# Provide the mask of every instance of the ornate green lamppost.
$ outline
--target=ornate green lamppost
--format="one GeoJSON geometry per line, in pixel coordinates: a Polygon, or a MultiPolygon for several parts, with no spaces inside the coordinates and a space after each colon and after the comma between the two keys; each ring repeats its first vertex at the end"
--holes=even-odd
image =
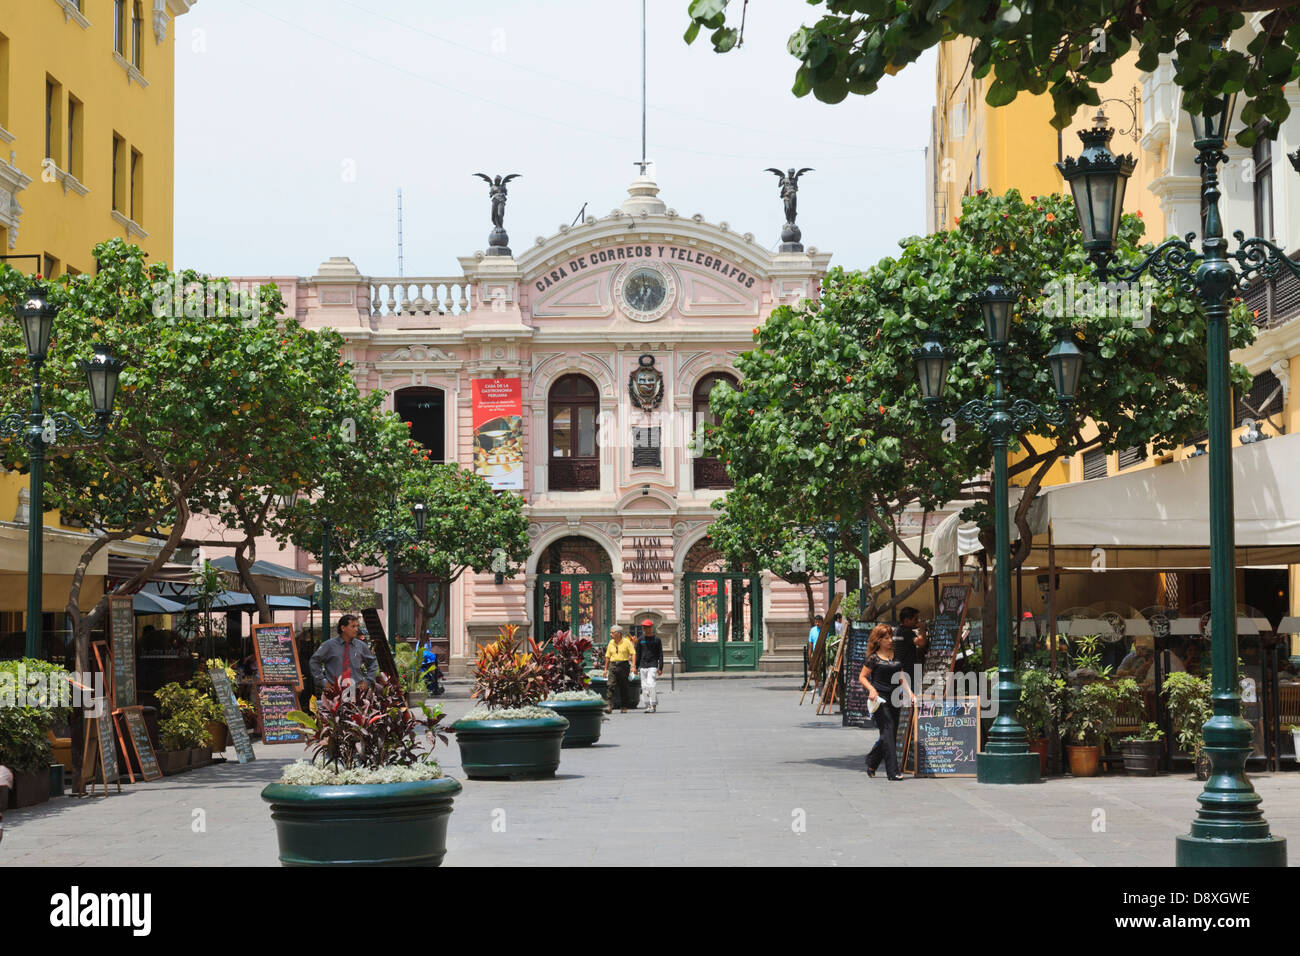
{"type": "Polygon", "coordinates": [[[22,328],[32,373],[32,394],[29,414],[12,413],[0,418],[0,436],[21,440],[28,450],[30,466],[28,576],[25,654],[31,658],[40,658],[42,647],[43,518],[43,477],[47,446],[56,443],[58,437],[75,433],[92,442],[102,438],[112,420],[119,376],[126,364],[115,358],[102,347],[96,345],[93,359],[79,363],[86,375],[96,421],[85,427],[65,412],[47,413],[42,402],[41,368],[46,359],[53,322],[60,309],[48,300],[43,286],[34,284],[14,312],[22,328]]]}
{"type": "Polygon", "coordinates": [[[1252,747],[1252,727],[1242,719],[1237,662],[1234,505],[1231,457],[1230,358],[1227,299],[1256,277],[1275,277],[1284,267],[1300,278],[1300,266],[1268,240],[1233,232],[1239,248],[1228,253],[1219,207],[1221,193],[1217,166],[1228,161],[1224,149],[1236,94],[1207,99],[1203,114],[1191,116],[1198,165],[1201,171],[1204,229],[1200,253],[1191,246],[1195,233],[1163,242],[1134,268],[1114,263],[1113,250],[1127,180],[1135,165],[1131,157],[1116,158],[1107,146],[1113,132],[1099,115],[1096,128],[1079,133],[1085,147],[1081,157],[1057,164],[1074,195],[1086,248],[1101,280],[1132,282],[1148,271],[1155,279],[1194,291],[1201,301],[1207,328],[1212,683],[1213,716],[1203,728],[1211,769],[1190,833],[1176,838],[1176,863],[1180,866],[1286,866],[1285,839],[1273,836],[1261,808],[1261,800],[1243,771],[1252,747]]]}
{"type": "MultiPolygon", "coordinates": [[[[1047,410],[1024,398],[1011,399],[1005,392],[1006,356],[1012,307],[1018,296],[1000,277],[989,277],[986,289],[976,297],[984,320],[987,343],[994,356],[995,391],[993,400],[973,399],[959,406],[953,417],[974,425],[992,439],[993,463],[998,661],[997,714],[983,750],[977,756],[977,779],[983,783],[1011,784],[1030,783],[1039,780],[1039,757],[1028,749],[1026,730],[1015,718],[1021,687],[1015,683],[1011,635],[1011,595],[1009,546],[1008,451],[1010,436],[1021,433],[1040,418],[1054,425],[1065,424],[1077,390],[1084,355],[1070,339],[1069,327],[1062,327],[1059,340],[1046,356],[1057,392],[1058,408],[1047,410]]],[[[942,344],[933,340],[912,351],[924,402],[933,418],[939,418],[941,400],[952,356],[942,344]]]]}
{"type": "Polygon", "coordinates": [[[401,547],[419,542],[423,537],[427,521],[428,509],[424,502],[415,502],[411,508],[415,526],[414,534],[396,524],[396,502],[392,501],[394,523],[359,537],[361,541],[376,544],[387,556],[388,587],[387,591],[388,613],[388,642],[391,648],[395,646],[397,619],[397,576],[399,568],[398,552],[401,547]]]}

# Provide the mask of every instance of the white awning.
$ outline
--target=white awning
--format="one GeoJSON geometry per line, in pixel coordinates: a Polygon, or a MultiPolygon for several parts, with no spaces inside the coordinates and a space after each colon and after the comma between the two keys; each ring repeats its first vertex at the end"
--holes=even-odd
{"type": "MultiPolygon", "coordinates": [[[[957,574],[962,556],[980,550],[977,532],[971,533],[974,525],[962,526],[959,514],[952,514],[942,520],[933,531],[920,536],[903,539],[908,549],[915,554],[924,546],[932,552],[931,564],[934,574],[957,574]]],[[[903,550],[891,543],[871,553],[867,579],[873,587],[893,581],[912,581],[922,576],[923,568],[909,559],[903,550]]]]}
{"type": "MultiPolygon", "coordinates": [[[[1025,567],[1046,567],[1049,528],[1058,567],[1102,570],[1200,568],[1209,566],[1209,456],[1202,456],[1117,476],[1043,488],[1030,508],[1029,519],[1035,546],[1025,567]]],[[[1300,435],[1287,435],[1232,449],[1237,559],[1240,568],[1300,563],[1300,435]]]]}

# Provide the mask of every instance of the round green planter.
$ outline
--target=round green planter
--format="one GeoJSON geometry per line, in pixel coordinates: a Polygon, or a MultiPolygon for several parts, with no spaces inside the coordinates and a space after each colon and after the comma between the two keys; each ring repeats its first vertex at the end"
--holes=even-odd
{"type": "MultiPolygon", "coordinates": [[[[607,680],[603,675],[589,675],[589,689],[600,694],[605,701],[609,700],[607,680]]],[[[640,676],[630,677],[628,683],[631,700],[629,707],[634,709],[639,706],[641,694],[641,685],[640,676]]]]}
{"type": "Polygon", "coordinates": [[[457,721],[452,725],[461,754],[463,770],[470,779],[524,779],[554,776],[559,765],[562,740],[570,722],[561,715],[546,718],[457,721]]]}
{"type": "Polygon", "coordinates": [[[539,706],[552,710],[569,721],[569,728],[565,731],[562,741],[562,748],[585,746],[593,744],[600,738],[605,703],[603,699],[591,699],[589,700],[555,701],[543,701],[539,706]]]}
{"type": "Polygon", "coordinates": [[[443,777],[427,780],[389,784],[297,786],[276,783],[266,786],[261,795],[270,805],[278,836],[280,862],[285,866],[349,865],[354,866],[439,866],[445,856],[447,827],[453,799],[463,788],[455,778],[443,777]]]}

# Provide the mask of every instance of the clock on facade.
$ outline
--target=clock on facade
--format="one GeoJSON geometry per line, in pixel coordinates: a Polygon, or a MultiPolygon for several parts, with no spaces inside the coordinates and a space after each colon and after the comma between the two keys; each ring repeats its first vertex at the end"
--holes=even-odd
{"type": "Polygon", "coordinates": [[[654,313],[666,301],[668,290],[664,278],[656,269],[642,268],[636,270],[626,277],[622,285],[622,295],[624,304],[631,310],[643,314],[654,313]]]}

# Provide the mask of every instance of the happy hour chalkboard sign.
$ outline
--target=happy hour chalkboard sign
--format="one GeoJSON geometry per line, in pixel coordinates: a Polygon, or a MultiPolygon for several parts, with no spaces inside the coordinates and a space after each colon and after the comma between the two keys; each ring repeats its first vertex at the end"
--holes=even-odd
{"type": "Polygon", "coordinates": [[[110,596],[109,618],[112,653],[113,692],[113,706],[120,709],[133,706],[137,704],[136,680],[134,599],[129,596],[110,596]]]}
{"type": "Polygon", "coordinates": [[[216,696],[219,701],[237,753],[239,763],[243,764],[255,759],[248,731],[227,674],[222,668],[214,667],[208,669],[216,696]]]}
{"type": "Polygon", "coordinates": [[[917,776],[974,776],[976,772],[976,757],[979,747],[979,728],[980,706],[978,697],[962,697],[948,700],[918,700],[912,740],[917,776]]]}
{"type": "Polygon", "coordinates": [[[257,707],[263,743],[267,744],[290,743],[298,743],[306,739],[307,733],[304,727],[287,717],[288,712],[300,709],[293,688],[283,684],[264,684],[257,687],[257,707]]]}
{"type": "Polygon", "coordinates": [[[288,624],[259,624],[253,626],[253,635],[260,683],[292,684],[296,690],[302,688],[302,680],[292,626],[288,624]]]}
{"type": "Polygon", "coordinates": [[[970,593],[969,585],[945,585],[942,590],[940,602],[927,633],[928,642],[924,665],[924,673],[947,673],[951,671],[965,616],[970,593]]]}
{"type": "Polygon", "coordinates": [[[842,726],[873,727],[874,722],[868,711],[867,703],[870,695],[858,680],[866,660],[866,650],[872,624],[852,624],[846,632],[842,666],[843,670],[841,679],[843,689],[842,712],[842,726]]]}
{"type": "Polygon", "coordinates": [[[134,754],[144,780],[149,781],[163,778],[163,774],[157,760],[143,715],[143,709],[138,706],[121,709],[127,728],[127,739],[134,754]]]}

